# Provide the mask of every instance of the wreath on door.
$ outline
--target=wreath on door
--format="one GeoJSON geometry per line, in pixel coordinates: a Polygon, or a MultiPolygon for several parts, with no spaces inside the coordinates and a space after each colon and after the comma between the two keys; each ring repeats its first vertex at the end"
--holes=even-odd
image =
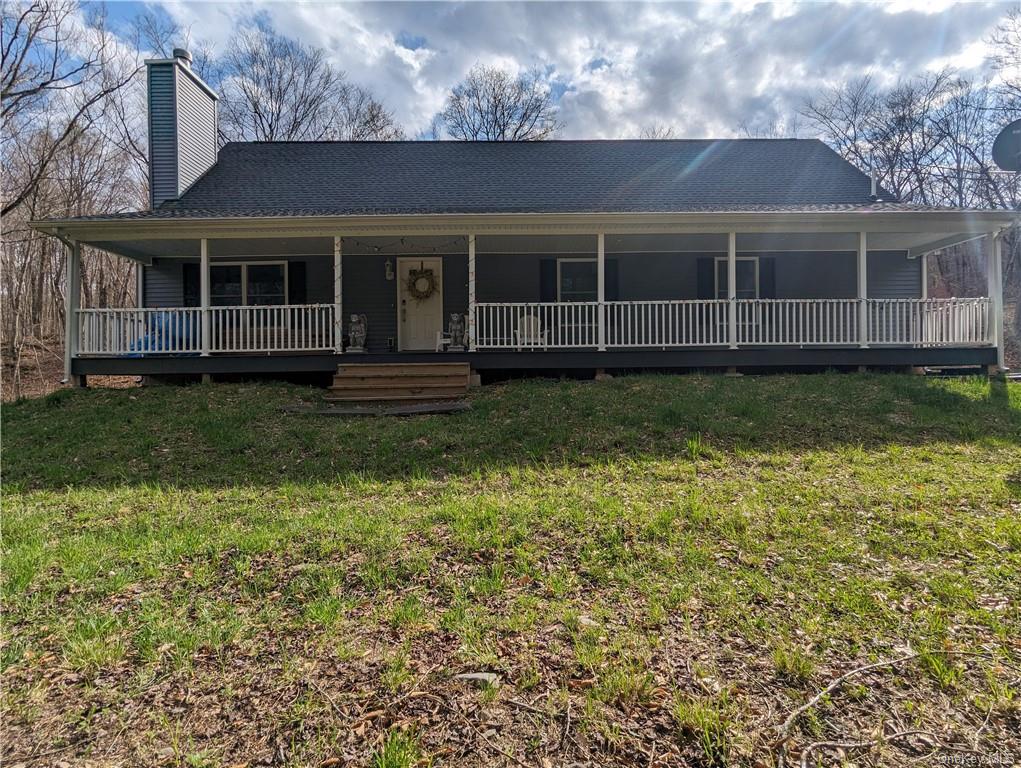
{"type": "Polygon", "coordinates": [[[406,290],[409,295],[417,301],[422,301],[431,297],[436,291],[436,279],[433,269],[420,268],[410,270],[406,283],[406,290]]]}

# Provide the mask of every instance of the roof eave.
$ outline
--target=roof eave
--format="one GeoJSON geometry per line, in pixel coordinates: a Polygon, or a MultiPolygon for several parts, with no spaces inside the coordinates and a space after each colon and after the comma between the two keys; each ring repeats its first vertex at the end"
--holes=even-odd
{"type": "Polygon", "coordinates": [[[1021,224],[1021,213],[1001,210],[975,211],[896,211],[850,210],[846,211],[746,211],[615,213],[407,214],[391,215],[215,217],[181,217],[162,219],[51,219],[30,221],[32,229],[65,239],[86,242],[90,240],[243,237],[258,235],[325,236],[340,235],[473,233],[483,234],[544,233],[548,234],[658,232],[784,231],[788,232],[865,231],[884,232],[899,231],[962,232],[989,233],[1021,224]]]}

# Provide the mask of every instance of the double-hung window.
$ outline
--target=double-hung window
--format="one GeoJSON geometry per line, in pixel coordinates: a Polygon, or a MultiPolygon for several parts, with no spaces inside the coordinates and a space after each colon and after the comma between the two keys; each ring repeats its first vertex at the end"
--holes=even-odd
{"type": "MultiPolygon", "coordinates": [[[[758,257],[737,257],[736,262],[736,299],[755,299],[759,297],[759,262],[758,257]]],[[[724,257],[717,257],[715,261],[715,275],[716,297],[720,299],[728,299],[728,259],[724,257]]]]}
{"type": "Polygon", "coordinates": [[[598,290],[597,261],[593,259],[564,258],[557,261],[558,273],[558,286],[557,299],[561,302],[593,302],[597,300],[598,290]]]}

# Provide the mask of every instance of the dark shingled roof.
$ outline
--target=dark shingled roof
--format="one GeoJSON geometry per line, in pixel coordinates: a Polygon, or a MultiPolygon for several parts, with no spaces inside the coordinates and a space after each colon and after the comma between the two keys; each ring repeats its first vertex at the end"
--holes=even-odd
{"type": "Polygon", "coordinates": [[[845,210],[870,207],[870,179],[818,140],[746,140],[642,140],[461,143],[457,142],[280,142],[230,143],[221,150],[217,164],[178,200],[141,218],[237,216],[529,213],[845,210]]]}

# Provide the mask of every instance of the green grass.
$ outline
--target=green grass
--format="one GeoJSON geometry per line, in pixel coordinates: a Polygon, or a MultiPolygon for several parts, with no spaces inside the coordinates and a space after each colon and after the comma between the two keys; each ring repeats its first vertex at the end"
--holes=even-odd
{"type": "MultiPolygon", "coordinates": [[[[977,379],[937,380],[891,375],[828,374],[796,377],[634,376],[599,383],[524,381],[477,390],[468,413],[407,419],[339,419],[286,414],[280,406],[320,399],[319,391],[275,384],[64,392],[3,407],[3,637],[0,650],[5,763],[47,752],[69,761],[160,763],[168,753],[208,766],[265,761],[312,767],[331,759],[358,765],[454,765],[501,760],[499,750],[533,763],[648,764],[651,751],[691,765],[752,765],[768,751],[777,724],[826,682],[854,666],[916,650],[918,661],[853,681],[800,719],[792,743],[853,740],[891,720],[964,735],[1021,755],[1016,734],[1021,592],[1021,386],[977,379]],[[501,684],[481,689],[452,680],[460,672],[499,673],[501,684]]],[[[903,761],[895,745],[884,745],[886,763],[903,761]]]]}
{"type": "Polygon", "coordinates": [[[417,764],[420,758],[420,753],[414,736],[402,731],[395,731],[387,735],[381,748],[373,754],[372,763],[373,768],[411,768],[417,764]]]}
{"type": "Polygon", "coordinates": [[[682,734],[694,740],[698,748],[697,761],[709,766],[720,766],[727,765],[731,752],[732,737],[729,710],[731,709],[725,696],[709,697],[681,696],[676,703],[673,714],[676,725],[682,734]]]}

